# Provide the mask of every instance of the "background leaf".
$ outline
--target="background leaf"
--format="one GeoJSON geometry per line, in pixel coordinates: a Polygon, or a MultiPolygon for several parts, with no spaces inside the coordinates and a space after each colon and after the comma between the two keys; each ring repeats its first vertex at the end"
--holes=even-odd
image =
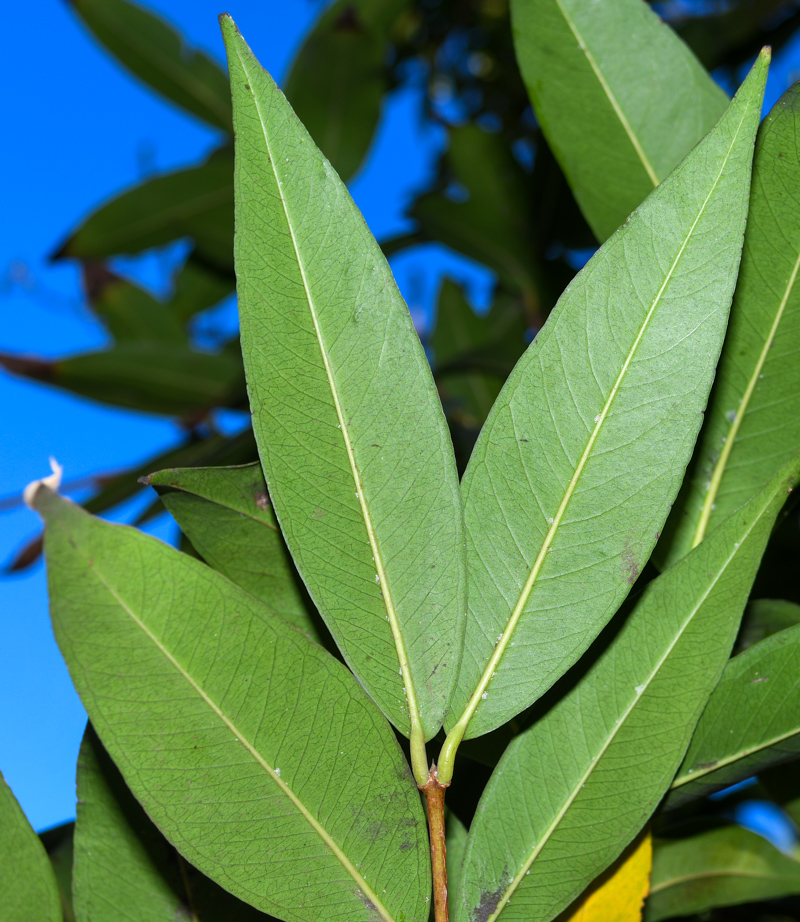
{"type": "Polygon", "coordinates": [[[657,559],[665,567],[684,554],[729,513],[747,501],[800,445],[800,368],[797,343],[800,338],[800,285],[796,284],[800,261],[800,115],[800,85],[784,93],[761,125],[756,146],[751,197],[740,272],[727,337],[692,468],[671,515],[657,559]]]}
{"type": "Polygon", "coordinates": [[[75,916],[72,895],[73,846],[74,822],[70,822],[53,827],[39,833],[39,837],[46,851],[52,867],[56,882],[63,916],[63,922],[75,922],[75,916]]]}
{"type": "Polygon", "coordinates": [[[484,922],[549,922],[616,858],[646,822],[672,780],[705,703],[725,666],[748,594],[772,526],[800,465],[796,459],[742,510],[738,511],[687,557],[650,584],[627,618],[624,613],[597,644],[594,653],[552,698],[555,702],[533,725],[512,741],[486,787],[470,830],[455,913],[458,922],[479,918],[484,922]]]}
{"type": "Polygon", "coordinates": [[[750,647],[781,630],[800,625],[800,605],[782,600],[764,599],[759,599],[750,602],[745,612],[736,645],[735,652],[740,652],[750,647]]]}
{"type": "Polygon", "coordinates": [[[94,35],[120,63],[151,88],[187,111],[216,127],[231,132],[231,108],[228,82],[225,73],[216,61],[204,53],[188,46],[183,37],[165,21],[143,7],[121,0],[69,0],[72,7],[94,35]]]}
{"type": "Polygon", "coordinates": [[[61,922],[62,917],[60,900],[55,877],[43,845],[33,831],[5,780],[0,775],[0,893],[2,893],[4,922],[61,922]]]}
{"type": "Polygon", "coordinates": [[[700,719],[683,763],[674,781],[668,802],[673,807],[754,775],[762,768],[800,757],[800,625],[779,632],[756,644],[729,662],[700,719]]]}
{"type": "Polygon", "coordinates": [[[39,484],[31,501],[47,521],[45,544],[54,631],[77,689],[100,737],[136,797],[165,836],[193,865],[238,897],[285,920],[369,922],[418,918],[430,887],[425,823],[419,796],[392,731],[345,667],[224,577],[195,560],[135,530],[101,522],[39,484]],[[362,763],[371,766],[368,774],[353,770],[362,763]]]}
{"type": "Polygon", "coordinates": [[[201,166],[165,174],[148,179],[101,206],[86,219],[60,247],[52,258],[104,259],[119,254],[135,254],[188,236],[193,239],[197,253],[217,268],[226,269],[231,267],[233,230],[233,165],[229,150],[222,149],[214,154],[201,166]]]}
{"type": "Polygon", "coordinates": [[[408,0],[338,0],[323,13],[299,51],[288,74],[285,92],[295,112],[343,181],[349,180],[360,168],[369,150],[378,124],[384,96],[389,88],[387,58],[390,30],[398,16],[408,4],[408,0]]]}
{"type": "Polygon", "coordinates": [[[653,851],[651,833],[646,829],[623,852],[620,856],[559,919],[559,922],[641,922],[644,900],[649,890],[653,851]]]}
{"type": "Polygon", "coordinates": [[[453,812],[446,808],[445,812],[446,818],[446,858],[448,893],[452,896],[457,892],[467,838],[468,830],[453,812]]]}
{"type": "Polygon", "coordinates": [[[719,124],[589,263],[567,289],[550,318],[512,373],[484,426],[463,479],[469,577],[469,605],[463,661],[447,724],[470,738],[496,728],[537,699],[581,655],[621,603],[650,554],[689,459],[723,339],[744,226],[753,145],[768,62],[763,56],[719,124]]]}
{"type": "Polygon", "coordinates": [[[577,0],[512,0],[511,6],[517,58],[536,116],[587,220],[601,242],[610,235],[712,127],[725,109],[726,97],[683,42],[640,0],[617,0],[613,3],[590,4],[577,0]]]}
{"type": "Polygon", "coordinates": [[[733,905],[800,893],[800,863],[780,853],[769,841],[750,831],[733,825],[697,831],[684,837],[655,841],[651,891],[646,903],[644,921],[651,922],[700,913],[712,908],[733,905]]]}
{"type": "Polygon", "coordinates": [[[457,670],[465,604],[462,515],[452,446],[425,355],[387,263],[346,190],[228,18],[221,21],[229,54],[237,145],[237,215],[236,258],[242,344],[255,433],[271,497],[288,546],[310,594],[351,668],[392,722],[412,740],[417,781],[428,778],[422,740],[438,732],[457,670]]]}
{"type": "Polygon", "coordinates": [[[140,922],[223,922],[226,918],[240,922],[269,922],[271,918],[237,899],[200,874],[167,842],[129,791],[121,775],[89,724],[81,746],[78,764],[78,817],[75,829],[75,863],[74,876],[75,904],[78,922],[116,922],[130,917],[140,922]]]}
{"type": "Polygon", "coordinates": [[[164,504],[200,555],[214,568],[264,602],[274,611],[316,640],[320,635],[309,610],[313,608],[303,588],[284,543],[274,515],[260,464],[254,464],[221,468],[193,468],[165,470],[149,475],[145,481],[157,490],[164,504]]]}

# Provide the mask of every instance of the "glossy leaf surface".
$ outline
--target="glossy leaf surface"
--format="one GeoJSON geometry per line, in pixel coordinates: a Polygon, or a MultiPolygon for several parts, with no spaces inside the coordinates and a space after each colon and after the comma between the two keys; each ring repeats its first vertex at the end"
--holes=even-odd
{"type": "Polygon", "coordinates": [[[5,922],[61,922],[62,917],[60,899],[53,871],[43,845],[32,829],[5,780],[0,775],[0,892],[2,896],[2,917],[5,922]]]}
{"type": "Polygon", "coordinates": [[[269,922],[269,917],[231,895],[201,875],[167,842],[129,791],[120,773],[106,753],[90,724],[84,736],[79,755],[77,780],[78,802],[75,841],[74,891],[77,922],[111,922],[131,918],[141,922],[221,922],[225,919],[234,919],[238,922],[269,922]]]}
{"type": "Polygon", "coordinates": [[[486,788],[471,827],[457,902],[456,921],[548,922],[617,857],[644,824],[669,786],[689,743],[694,726],[726,663],[751,584],[775,519],[796,476],[800,461],[794,461],[742,510],[735,514],[686,558],[649,585],[618,633],[611,629],[596,658],[543,716],[511,743],[486,788]]]}
{"type": "Polygon", "coordinates": [[[558,922],[641,922],[644,901],[649,889],[653,850],[650,832],[646,829],[587,890],[572,907],[560,916],[558,922]]]}
{"type": "Polygon", "coordinates": [[[216,267],[230,267],[233,235],[233,164],[227,152],[222,150],[201,166],[162,175],[148,179],[105,204],[89,216],[59,249],[53,258],[103,259],[118,254],[135,254],[188,236],[194,240],[197,251],[216,267]]]}
{"type": "Polygon", "coordinates": [[[306,39],[292,65],[286,81],[286,95],[296,113],[342,180],[347,182],[358,170],[368,153],[380,116],[383,99],[389,84],[386,63],[389,32],[398,15],[408,4],[408,0],[338,0],[323,13],[306,39]]]}
{"type": "Polygon", "coordinates": [[[188,46],[181,35],[162,19],[138,5],[122,0],[70,0],[71,5],[95,36],[117,60],[156,92],[212,125],[227,131],[231,131],[231,109],[229,89],[225,73],[216,61],[204,53],[188,46]]]}
{"type": "Polygon", "coordinates": [[[220,574],[146,535],[95,519],[41,485],[31,501],[47,522],[45,543],[54,629],[74,682],[100,738],[138,800],[165,836],[194,866],[240,898],[285,920],[420,920],[430,885],[425,827],[419,797],[393,733],[359,685],[341,664],[220,574]],[[369,773],[356,772],[354,765],[370,764],[369,773]]]}
{"type": "Polygon", "coordinates": [[[683,763],[674,781],[668,803],[673,806],[714,791],[756,774],[761,769],[800,756],[800,625],[774,634],[735,657],[729,662],[700,719],[683,763]]]}
{"type": "Polygon", "coordinates": [[[749,499],[800,445],[800,282],[800,131],[800,87],[794,86],[776,104],[759,129],[754,163],[751,199],[739,278],[731,312],[731,320],[714,388],[706,413],[691,476],[682,489],[659,549],[659,562],[666,566],[684,554],[713,527],[749,499]]]}
{"type": "Polygon", "coordinates": [[[763,56],[719,124],[575,278],[508,380],[481,432],[463,480],[470,586],[465,651],[448,725],[466,729],[467,738],[493,730],[533,702],[578,659],[620,605],[650,554],[678,488],[696,436],[724,334],[741,245],[753,148],[767,65],[763,56]]]}
{"type": "Polygon", "coordinates": [[[150,475],[146,482],[156,489],[166,507],[196,549],[211,566],[264,602],[274,611],[316,639],[316,630],[308,615],[306,600],[276,521],[260,465],[256,464],[223,468],[191,468],[164,470],[150,475]]]}
{"type": "MultiPolygon", "coordinates": [[[[349,665],[392,722],[415,741],[416,750],[439,729],[457,670],[465,605],[462,515],[452,445],[425,354],[384,257],[344,186],[315,146],[268,74],[262,69],[229,18],[221,18],[229,55],[237,145],[237,216],[236,257],[242,345],[255,433],[273,505],[299,572],[349,665]]],[[[428,776],[422,753],[414,772],[428,776]]]]}
{"type": "Polygon", "coordinates": [[[655,844],[651,892],[646,904],[644,922],[652,922],[700,913],[712,908],[752,902],[800,893],[800,863],[781,853],[769,841],[750,831],[733,825],[698,832],[685,838],[657,840],[655,844]]]}
{"type": "Polygon", "coordinates": [[[683,42],[640,0],[616,0],[612,3],[588,3],[583,0],[512,0],[511,6],[517,58],[536,116],[587,220],[601,242],[610,236],[712,127],[725,109],[726,97],[683,42]]]}

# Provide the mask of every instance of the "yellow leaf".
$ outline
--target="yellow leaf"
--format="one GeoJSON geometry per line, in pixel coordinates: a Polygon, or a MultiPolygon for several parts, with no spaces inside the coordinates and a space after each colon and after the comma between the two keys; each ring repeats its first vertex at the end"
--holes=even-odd
{"type": "Polygon", "coordinates": [[[643,903],[649,889],[649,882],[652,864],[652,839],[649,829],[645,829],[610,867],[594,881],[586,891],[558,918],[557,922],[641,922],[643,903]]]}

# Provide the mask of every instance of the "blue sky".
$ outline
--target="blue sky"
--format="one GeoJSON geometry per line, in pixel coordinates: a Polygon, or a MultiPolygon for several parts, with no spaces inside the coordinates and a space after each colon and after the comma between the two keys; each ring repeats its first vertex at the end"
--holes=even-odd
{"type": "MultiPolygon", "coordinates": [[[[57,356],[101,346],[106,336],[83,308],[76,269],[69,265],[49,266],[46,257],[87,211],[153,169],[164,170],[196,162],[219,141],[214,132],[153,95],[125,73],[88,37],[64,1],[40,0],[35,21],[8,41],[0,63],[6,94],[7,143],[2,147],[5,217],[0,236],[0,350],[57,356]]],[[[40,563],[31,573],[0,582],[0,767],[36,830],[74,817],[74,768],[85,717],[50,632],[44,570],[40,563]]],[[[47,473],[47,456],[56,456],[70,480],[97,471],[112,471],[169,447],[177,437],[172,422],[100,407],[0,373],[3,440],[0,449],[0,497],[18,495],[26,483],[47,473]]],[[[444,142],[443,130],[420,125],[414,90],[403,90],[391,99],[369,162],[351,190],[378,238],[404,230],[403,210],[411,193],[423,184],[444,142]]],[[[231,0],[230,12],[263,64],[281,81],[299,41],[320,9],[320,2],[297,0],[268,4],[260,0],[231,0]]],[[[444,270],[467,282],[477,304],[484,301],[491,281],[486,273],[438,248],[396,259],[392,265],[415,316],[428,316],[440,277],[444,270]]],[[[176,23],[193,43],[223,58],[216,16],[223,8],[210,0],[149,0],[148,5],[176,23]]],[[[33,513],[20,509],[1,514],[0,560],[5,560],[39,528],[33,513]]],[[[773,69],[767,94],[770,106],[794,77],[799,46],[796,41],[773,69]]],[[[153,257],[123,266],[158,289],[163,279],[163,263],[153,257]]],[[[168,540],[173,530],[163,519],[153,531],[168,540]]]]}

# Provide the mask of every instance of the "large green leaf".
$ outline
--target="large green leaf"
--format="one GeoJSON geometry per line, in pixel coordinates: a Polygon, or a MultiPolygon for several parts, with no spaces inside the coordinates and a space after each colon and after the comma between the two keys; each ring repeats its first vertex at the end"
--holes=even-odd
{"type": "Polygon", "coordinates": [[[323,13],[306,39],[292,65],[286,81],[285,93],[293,108],[319,147],[344,182],[358,171],[370,147],[379,120],[384,96],[388,89],[387,47],[390,29],[409,0],[338,0],[323,13]]]}
{"type": "Polygon", "coordinates": [[[229,89],[225,73],[216,61],[204,53],[188,46],[182,36],[166,22],[149,11],[125,0],[69,0],[73,8],[99,41],[132,73],[166,98],[211,124],[227,131],[231,131],[231,109],[229,89]]]}
{"type": "Polygon", "coordinates": [[[274,507],[295,563],[349,665],[392,722],[412,739],[415,777],[427,779],[423,741],[438,731],[458,669],[465,611],[465,573],[462,514],[453,449],[427,360],[387,263],[347,191],[297,119],[272,79],[259,65],[229,17],[221,17],[231,73],[237,148],[236,260],[242,343],[255,434],[274,507]]]}
{"type": "Polygon", "coordinates": [[[508,375],[525,348],[526,321],[517,304],[502,296],[496,297],[488,313],[478,315],[468,301],[462,288],[449,278],[445,278],[439,293],[434,329],[428,340],[434,354],[434,375],[445,399],[454,402],[447,415],[455,414],[467,424],[478,427],[483,424],[508,375]]]}
{"type": "Polygon", "coordinates": [[[759,770],[800,756],[800,625],[780,631],[754,645],[730,661],[698,724],[682,765],[674,781],[668,804],[676,806],[690,799],[707,794],[756,774],[759,770]]]}
{"type": "Polygon", "coordinates": [[[449,147],[444,157],[445,170],[460,193],[454,196],[447,191],[425,193],[414,200],[408,215],[415,220],[424,234],[491,268],[505,285],[522,294],[531,317],[543,318],[551,305],[542,305],[541,283],[534,259],[533,231],[530,222],[530,186],[524,172],[511,154],[501,135],[485,132],[472,124],[450,129],[449,147]]]}
{"type": "Polygon", "coordinates": [[[55,635],[96,731],[134,794],[164,835],[191,863],[237,897],[286,920],[421,920],[430,885],[425,825],[418,794],[392,730],[346,668],[235,584],[196,560],[134,530],[97,520],[40,483],[26,490],[27,499],[45,517],[49,589],[55,635]]]}
{"type": "Polygon", "coordinates": [[[217,468],[193,468],[164,470],[147,476],[146,482],[157,490],[164,504],[194,547],[211,566],[264,602],[274,611],[317,640],[318,633],[308,611],[309,606],[277,524],[260,464],[217,468]]]}
{"type": "Polygon", "coordinates": [[[800,893],[800,863],[784,855],[764,838],[738,826],[728,825],[697,832],[687,837],[655,841],[650,893],[645,904],[644,922],[652,922],[700,913],[712,908],[752,902],[800,893]]]}
{"type": "Polygon", "coordinates": [[[32,829],[5,780],[0,775],[0,893],[2,897],[2,922],[61,922],[62,916],[60,899],[54,873],[44,847],[32,829]]]}
{"type": "Polygon", "coordinates": [[[517,57],[536,116],[587,220],[600,242],[606,239],[712,127],[725,108],[726,97],[683,42],[640,0],[593,3],[582,0],[512,0],[511,7],[517,57]]]}
{"type": "Polygon", "coordinates": [[[53,386],[105,404],[165,415],[182,415],[221,405],[233,403],[244,397],[244,384],[240,359],[229,350],[214,354],[195,351],[184,345],[155,341],[125,341],[110,349],[93,352],[53,361],[22,357],[0,353],[0,365],[15,374],[53,386]]]}
{"type": "Polygon", "coordinates": [[[54,254],[53,258],[103,259],[119,254],[134,254],[186,237],[192,238],[199,253],[214,265],[224,268],[231,266],[233,233],[233,165],[227,150],[221,150],[201,166],[158,176],[147,180],[101,206],[85,220],[54,254]]]}
{"type": "Polygon", "coordinates": [[[448,719],[453,741],[491,731],[530,704],[577,660],[623,600],[651,552],[689,460],[721,346],[740,253],[750,178],[750,167],[768,60],[762,56],[720,123],[570,284],[548,321],[511,374],[480,435],[463,480],[469,573],[469,615],[458,687],[448,719]]]}
{"type": "Polygon", "coordinates": [[[707,531],[750,498],[800,445],[800,366],[796,347],[800,336],[800,285],[795,286],[800,266],[800,189],[800,86],[795,86],[780,99],[760,127],[754,161],[752,191],[740,273],[731,313],[731,321],[693,466],[669,521],[659,553],[659,562],[667,566],[699,542],[707,531]]]}
{"type": "Polygon", "coordinates": [[[548,922],[621,853],[646,821],[666,791],[688,745],[696,721],[727,660],[746,600],[774,520],[800,468],[800,460],[794,460],[752,501],[723,524],[702,545],[648,587],[617,634],[611,632],[596,658],[552,708],[510,744],[485,790],[470,831],[457,901],[456,920],[548,922]]]}
{"type": "Polygon", "coordinates": [[[74,900],[78,922],[117,922],[122,919],[134,919],[138,922],[221,922],[229,918],[240,922],[268,922],[271,918],[237,899],[200,874],[167,842],[129,791],[121,775],[89,724],[80,749],[77,778],[78,814],[75,830],[74,900]]]}

